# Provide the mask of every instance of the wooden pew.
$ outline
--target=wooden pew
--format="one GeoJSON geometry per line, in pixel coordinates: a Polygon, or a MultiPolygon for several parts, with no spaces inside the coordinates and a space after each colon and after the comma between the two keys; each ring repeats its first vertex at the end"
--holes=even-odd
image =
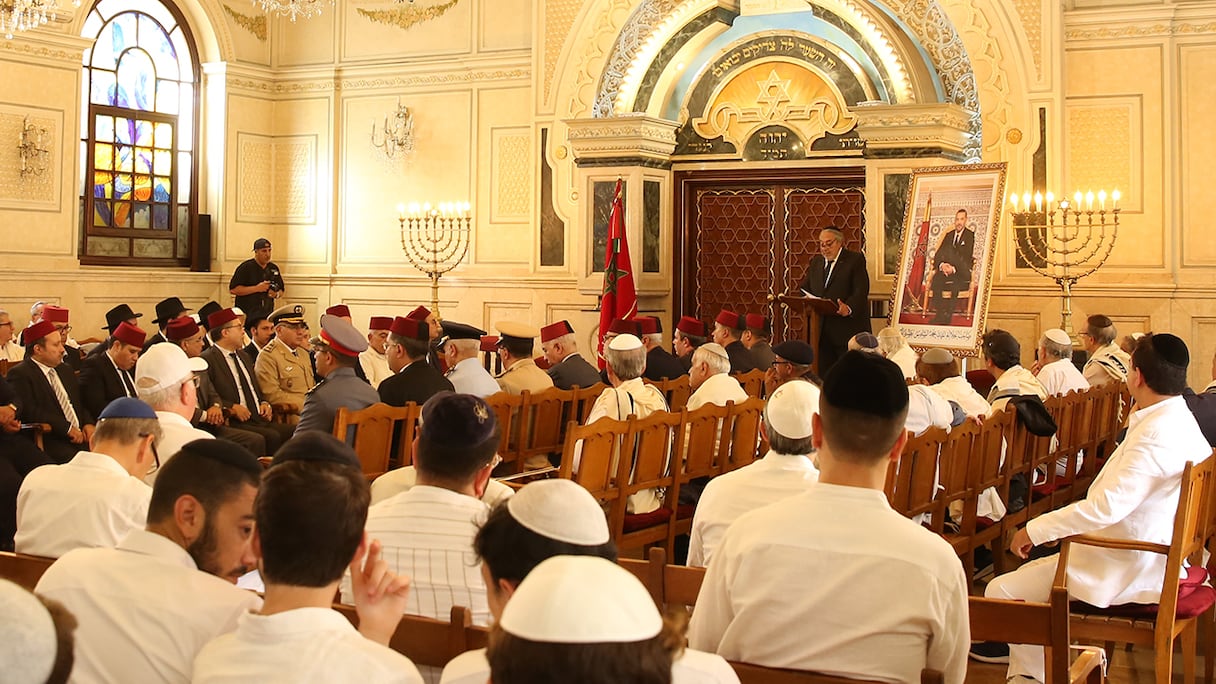
{"type": "MultiPolygon", "coordinates": [[[[741,684],[876,684],[876,680],[856,679],[829,675],[806,671],[766,667],[747,663],[731,661],[730,665],[739,677],[741,684]]],[[[921,674],[921,684],[944,684],[943,673],[926,669],[921,674]]]]}
{"type": "Polygon", "coordinates": [[[40,556],[7,552],[0,552],[0,576],[32,591],[45,571],[57,559],[40,556]]]}
{"type": "MultiPolygon", "coordinates": [[[[468,645],[465,632],[472,626],[471,613],[466,607],[453,606],[447,622],[419,616],[404,615],[389,643],[390,648],[406,656],[417,666],[429,666],[441,668],[458,655],[477,646],[468,645]]],[[[333,607],[357,627],[359,622],[355,606],[337,603],[333,607]]]]}
{"type": "Polygon", "coordinates": [[[1103,655],[1098,649],[1084,649],[1075,662],[1070,663],[1069,607],[1067,590],[1060,585],[1052,588],[1050,603],[999,600],[972,596],[969,600],[971,639],[977,641],[993,641],[1018,644],[1040,645],[1045,648],[1046,684],[1099,684],[1105,680],[1102,667],[1103,655]]]}

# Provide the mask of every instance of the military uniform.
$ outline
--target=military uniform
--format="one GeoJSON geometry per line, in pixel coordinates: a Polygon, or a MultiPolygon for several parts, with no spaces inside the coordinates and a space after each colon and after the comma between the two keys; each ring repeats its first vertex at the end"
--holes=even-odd
{"type": "Polygon", "coordinates": [[[332,434],[337,411],[341,406],[353,410],[362,409],[380,401],[379,394],[365,381],[356,376],[353,367],[341,367],[333,370],[325,378],[306,394],[299,422],[295,429],[295,435],[307,430],[316,430],[332,434]]]}
{"type": "Polygon", "coordinates": [[[316,384],[309,354],[302,346],[293,351],[278,338],[270,341],[259,354],[255,366],[256,379],[264,400],[272,404],[283,403],[302,409],[307,392],[316,384]]]}
{"type": "Polygon", "coordinates": [[[525,390],[535,393],[554,387],[554,383],[551,377],[537,366],[533,359],[524,359],[518,361],[509,368],[505,370],[496,378],[503,391],[513,394],[520,394],[525,390]]]}

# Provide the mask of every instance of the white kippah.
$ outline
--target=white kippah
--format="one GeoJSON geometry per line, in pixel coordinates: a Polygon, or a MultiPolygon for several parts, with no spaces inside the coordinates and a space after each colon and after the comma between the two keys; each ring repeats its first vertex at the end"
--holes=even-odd
{"type": "Polygon", "coordinates": [[[0,579],[0,615],[4,616],[0,623],[0,664],[4,664],[0,680],[7,682],[45,682],[50,675],[56,659],[58,646],[54,623],[46,607],[31,593],[18,585],[7,580],[0,579]]]}
{"type": "Polygon", "coordinates": [[[596,556],[555,556],[544,561],[534,568],[521,583],[504,609],[499,624],[505,632],[530,641],[569,644],[610,643],[632,643],[654,638],[662,630],[662,619],[652,597],[636,577],[615,563],[596,556]]]}
{"type": "Polygon", "coordinates": [[[570,480],[560,479],[550,479],[530,482],[508,499],[506,505],[511,516],[524,527],[544,537],[566,543],[590,546],[605,544],[611,539],[604,512],[593,496],[582,486],[570,480]]]}
{"type": "Polygon", "coordinates": [[[1049,340],[1057,344],[1065,345],[1066,344],[1071,344],[1071,340],[1068,335],[1064,330],[1057,328],[1053,328],[1045,331],[1044,336],[1049,340]]]}
{"type": "Polygon", "coordinates": [[[954,359],[951,353],[941,348],[932,348],[925,351],[921,358],[924,363],[936,365],[948,363],[954,359]]]}
{"type": "Polygon", "coordinates": [[[799,380],[794,380],[783,384],[777,388],[769,398],[765,409],[769,424],[781,436],[791,439],[803,439],[812,435],[812,415],[818,411],[820,391],[813,383],[799,380]]]}
{"type": "Polygon", "coordinates": [[[613,350],[618,351],[628,351],[643,347],[641,340],[633,334],[625,333],[617,336],[610,341],[608,347],[613,350]]]}
{"type": "Polygon", "coordinates": [[[720,344],[710,342],[702,345],[697,349],[701,349],[727,360],[729,360],[729,354],[720,344]]]}

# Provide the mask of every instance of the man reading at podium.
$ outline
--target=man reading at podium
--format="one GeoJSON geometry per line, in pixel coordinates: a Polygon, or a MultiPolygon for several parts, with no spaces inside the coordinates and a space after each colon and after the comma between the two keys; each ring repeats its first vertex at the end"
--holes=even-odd
{"type": "Polygon", "coordinates": [[[823,375],[846,350],[849,339],[860,332],[872,332],[868,308],[869,279],[864,254],[843,249],[844,234],[833,225],[821,230],[819,236],[820,253],[812,257],[805,277],[799,288],[812,295],[833,301],[837,305],[836,312],[823,315],[820,337],[818,343],[819,375],[823,375]]]}

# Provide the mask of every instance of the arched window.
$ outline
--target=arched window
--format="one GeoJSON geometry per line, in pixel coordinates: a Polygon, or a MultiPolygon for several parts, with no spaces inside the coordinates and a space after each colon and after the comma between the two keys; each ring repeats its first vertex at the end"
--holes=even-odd
{"type": "Polygon", "coordinates": [[[89,12],[81,35],[95,41],[83,56],[81,137],[82,189],[81,263],[108,265],[190,265],[191,233],[197,217],[198,62],[195,44],[178,8],[158,0],[99,0],[89,12]]]}

